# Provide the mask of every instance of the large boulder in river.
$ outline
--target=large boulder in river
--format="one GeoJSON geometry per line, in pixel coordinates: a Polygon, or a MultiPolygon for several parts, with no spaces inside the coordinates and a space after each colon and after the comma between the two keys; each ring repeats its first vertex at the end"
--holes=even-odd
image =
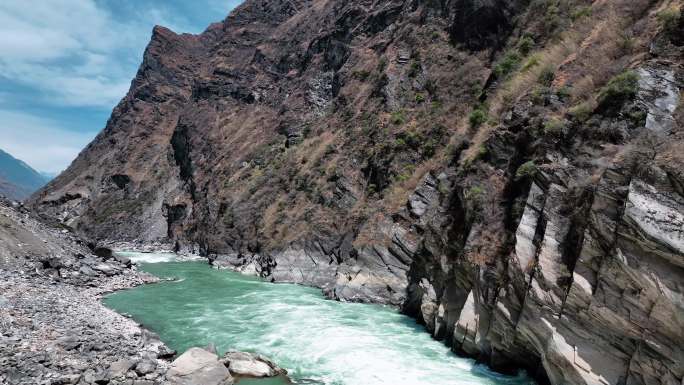
{"type": "Polygon", "coordinates": [[[200,348],[191,348],[175,360],[167,373],[167,379],[170,385],[229,385],[233,384],[233,379],[229,371],[223,363],[219,361],[217,355],[200,348]]]}
{"type": "Polygon", "coordinates": [[[272,361],[262,356],[244,352],[230,351],[232,352],[227,352],[221,360],[233,375],[249,377],[272,377],[287,374],[287,371],[279,367],[272,361]]]}

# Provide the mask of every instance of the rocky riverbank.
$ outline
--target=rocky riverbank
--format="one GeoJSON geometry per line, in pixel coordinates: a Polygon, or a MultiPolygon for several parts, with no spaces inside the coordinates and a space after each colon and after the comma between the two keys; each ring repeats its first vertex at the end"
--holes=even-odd
{"type": "MultiPolygon", "coordinates": [[[[282,375],[284,371],[262,357],[234,353],[216,361],[222,368],[219,381],[212,382],[203,374],[194,374],[188,377],[169,370],[181,364],[169,361],[176,355],[155,334],[142,328],[139,324],[105,307],[99,300],[107,293],[159,280],[155,277],[138,271],[127,257],[115,256],[107,249],[95,246],[74,235],[67,229],[56,229],[45,226],[20,205],[0,200],[0,384],[16,385],[99,384],[153,385],[158,384],[233,384],[232,373],[256,377],[282,375]]],[[[203,363],[197,369],[205,368],[203,363]]]]}

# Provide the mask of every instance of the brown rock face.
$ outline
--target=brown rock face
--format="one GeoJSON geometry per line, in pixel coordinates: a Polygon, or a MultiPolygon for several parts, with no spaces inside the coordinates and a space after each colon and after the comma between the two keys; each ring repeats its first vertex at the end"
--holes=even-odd
{"type": "Polygon", "coordinates": [[[668,0],[538,1],[457,0],[451,1],[247,1],[227,18],[199,35],[178,35],[161,27],[155,28],[139,72],[105,128],[62,175],[32,197],[31,205],[45,216],[55,218],[102,242],[127,242],[138,246],[158,244],[206,255],[213,264],[272,279],[318,286],[335,299],[392,303],[425,324],[428,331],[451,346],[504,372],[524,367],[539,378],[557,384],[681,384],[684,373],[684,116],[681,99],[682,61],[677,3],[668,0]]]}

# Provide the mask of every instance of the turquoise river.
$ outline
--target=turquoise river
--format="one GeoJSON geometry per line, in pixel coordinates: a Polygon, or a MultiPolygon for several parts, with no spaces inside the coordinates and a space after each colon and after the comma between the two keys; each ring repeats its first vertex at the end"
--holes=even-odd
{"type": "MultiPolygon", "coordinates": [[[[510,377],[496,374],[471,360],[457,357],[442,343],[433,339],[412,319],[402,315],[392,308],[367,304],[343,303],[326,299],[318,289],[291,284],[275,284],[233,272],[215,270],[203,261],[176,262],[173,255],[125,253],[139,264],[141,269],[162,278],[175,278],[175,280],[141,286],[109,295],[104,301],[107,306],[121,313],[129,315],[147,328],[156,332],[167,345],[181,353],[190,347],[214,344],[221,353],[228,350],[239,350],[259,353],[267,356],[286,369],[297,384],[353,385],[409,385],[534,384],[525,376],[510,377]]],[[[281,384],[282,380],[241,381],[239,385],[256,384],[281,384]]]]}

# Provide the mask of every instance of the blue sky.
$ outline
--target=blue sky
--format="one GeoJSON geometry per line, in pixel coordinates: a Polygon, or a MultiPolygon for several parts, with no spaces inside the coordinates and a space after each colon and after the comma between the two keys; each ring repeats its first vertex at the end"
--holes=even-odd
{"type": "Polygon", "coordinates": [[[0,148],[23,160],[39,171],[54,173],[65,169],[83,147],[104,127],[112,109],[125,94],[136,72],[154,25],[163,25],[177,32],[200,33],[211,23],[222,20],[242,0],[43,0],[37,1],[15,0],[1,0],[0,5],[0,148]]]}

